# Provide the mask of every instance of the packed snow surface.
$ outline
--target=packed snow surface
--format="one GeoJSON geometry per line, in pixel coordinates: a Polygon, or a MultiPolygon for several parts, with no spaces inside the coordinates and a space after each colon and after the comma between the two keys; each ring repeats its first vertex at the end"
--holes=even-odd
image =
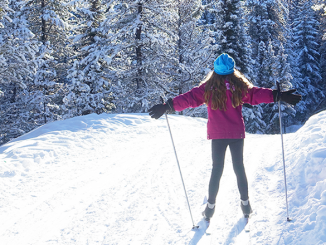
{"type": "MultiPolygon", "coordinates": [[[[158,120],[151,119],[147,114],[89,115],[47,124],[0,147],[0,244],[12,245],[63,244],[208,244],[314,244],[326,244],[326,111],[311,117],[307,123],[296,132],[284,135],[285,159],[288,191],[289,217],[294,220],[287,223],[287,216],[281,141],[280,135],[258,135],[246,134],[244,158],[249,185],[249,196],[254,211],[249,232],[245,232],[236,180],[228,150],[225,161],[225,167],[216,204],[216,211],[211,223],[211,235],[201,230],[191,231],[193,225],[187,204],[165,117],[158,120]]],[[[201,212],[204,208],[203,201],[207,194],[211,167],[211,142],[206,139],[206,120],[174,115],[168,115],[195,225],[202,225],[201,212]]]]}

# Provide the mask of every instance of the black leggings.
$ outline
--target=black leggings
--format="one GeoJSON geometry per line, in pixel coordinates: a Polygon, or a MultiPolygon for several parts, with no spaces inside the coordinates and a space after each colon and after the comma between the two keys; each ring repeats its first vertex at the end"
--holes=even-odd
{"type": "Polygon", "coordinates": [[[248,184],[243,163],[243,153],[244,139],[213,139],[212,142],[212,154],[213,166],[210,180],[209,185],[209,194],[208,203],[214,204],[216,200],[217,192],[218,194],[220,180],[223,172],[224,166],[225,153],[228,145],[229,146],[231,153],[233,165],[233,168],[237,178],[237,182],[241,200],[248,200],[248,184]]]}

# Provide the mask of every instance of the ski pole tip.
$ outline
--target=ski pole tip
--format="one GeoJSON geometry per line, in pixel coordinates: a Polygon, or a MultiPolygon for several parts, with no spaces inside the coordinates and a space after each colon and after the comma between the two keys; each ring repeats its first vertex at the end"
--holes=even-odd
{"type": "Polygon", "coordinates": [[[292,220],[292,218],[291,220],[288,216],[287,218],[287,222],[291,222],[292,220]]]}

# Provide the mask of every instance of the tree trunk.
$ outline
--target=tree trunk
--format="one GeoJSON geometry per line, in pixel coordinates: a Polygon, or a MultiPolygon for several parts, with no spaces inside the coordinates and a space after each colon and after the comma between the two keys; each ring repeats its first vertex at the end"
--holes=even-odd
{"type": "Polygon", "coordinates": [[[13,90],[13,94],[10,101],[11,103],[15,103],[16,101],[17,89],[16,85],[17,87],[16,83],[14,86],[15,86],[13,90]]]}
{"type": "MultiPolygon", "coordinates": [[[[178,25],[178,47],[179,59],[179,63],[183,63],[182,50],[182,34],[181,29],[182,23],[181,8],[181,4],[180,0],[177,2],[179,3],[178,6],[178,18],[179,16],[178,25]]],[[[179,73],[181,73],[181,71],[179,68],[179,73]]]]}
{"type": "MultiPolygon", "coordinates": [[[[46,31],[46,21],[42,16],[41,36],[41,40],[43,44],[45,44],[47,40],[46,31]]],[[[46,7],[45,0],[43,0],[41,1],[42,13],[44,13],[45,5],[46,7]]]]}
{"type": "MultiPolygon", "coordinates": [[[[137,78],[136,76],[137,89],[139,89],[141,85],[142,69],[142,52],[141,48],[142,46],[140,42],[141,38],[142,26],[141,22],[137,27],[136,32],[136,52],[137,70],[137,78]]],[[[138,3],[138,14],[142,16],[143,6],[143,4],[142,3],[138,3]]]]}
{"type": "Polygon", "coordinates": [[[46,102],[45,101],[43,102],[44,108],[44,114],[43,112],[44,120],[45,125],[47,123],[46,114],[46,102]]]}

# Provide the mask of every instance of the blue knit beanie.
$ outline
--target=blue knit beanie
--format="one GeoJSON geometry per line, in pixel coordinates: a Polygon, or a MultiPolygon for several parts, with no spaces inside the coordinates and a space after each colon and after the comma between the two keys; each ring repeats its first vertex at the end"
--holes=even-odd
{"type": "Polygon", "coordinates": [[[228,75],[233,73],[234,71],[235,62],[234,59],[227,54],[225,53],[223,53],[215,60],[214,65],[214,70],[217,74],[222,75],[228,75]]]}

